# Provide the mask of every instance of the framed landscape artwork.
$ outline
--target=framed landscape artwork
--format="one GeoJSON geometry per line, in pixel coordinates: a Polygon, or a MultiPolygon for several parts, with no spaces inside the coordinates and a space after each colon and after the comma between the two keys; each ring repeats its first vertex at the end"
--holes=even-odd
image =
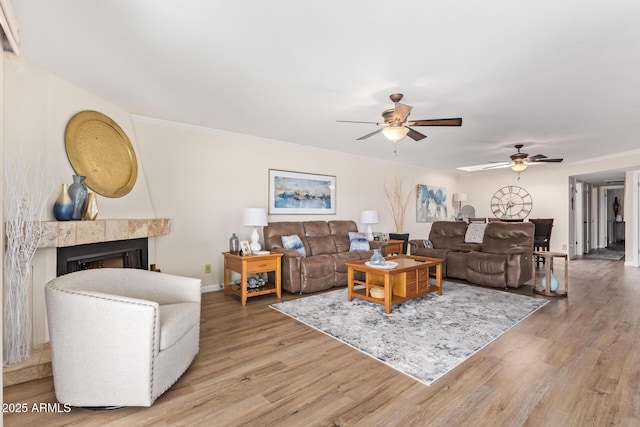
{"type": "Polygon", "coordinates": [[[269,169],[269,214],[336,214],[336,176],[331,176],[269,169]]]}
{"type": "Polygon", "coordinates": [[[424,185],[420,184],[416,186],[416,222],[430,222],[442,220],[446,220],[447,218],[446,190],[443,188],[424,185]]]}

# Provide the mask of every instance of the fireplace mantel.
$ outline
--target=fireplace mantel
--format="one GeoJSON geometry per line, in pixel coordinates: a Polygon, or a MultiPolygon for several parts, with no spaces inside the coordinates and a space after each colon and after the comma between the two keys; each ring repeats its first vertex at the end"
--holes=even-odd
{"type": "Polygon", "coordinates": [[[171,222],[168,218],[155,218],[153,219],[112,219],[85,221],[43,221],[43,235],[39,245],[40,248],[49,248],[73,246],[94,243],[150,237],[164,236],[170,234],[171,222]]]}

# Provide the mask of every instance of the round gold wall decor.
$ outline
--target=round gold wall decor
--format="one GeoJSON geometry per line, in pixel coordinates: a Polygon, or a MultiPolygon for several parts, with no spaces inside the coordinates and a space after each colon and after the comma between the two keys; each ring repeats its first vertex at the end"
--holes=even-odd
{"type": "Polygon", "coordinates": [[[87,110],[78,113],[69,120],[65,133],[65,145],[68,158],[76,174],[87,177],[85,183],[90,189],[103,196],[113,198],[118,198],[128,194],[135,185],[138,170],[136,154],[127,136],[117,123],[102,113],[87,110]]]}

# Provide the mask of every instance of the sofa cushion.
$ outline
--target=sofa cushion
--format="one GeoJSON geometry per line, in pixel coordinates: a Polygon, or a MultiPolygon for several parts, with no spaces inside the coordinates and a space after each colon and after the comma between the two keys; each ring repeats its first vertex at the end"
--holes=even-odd
{"type": "Polygon", "coordinates": [[[533,250],[533,243],[535,231],[535,227],[533,223],[527,222],[516,222],[512,223],[502,222],[490,222],[487,227],[482,245],[482,252],[505,254],[515,247],[521,246],[533,250]]]}
{"type": "Polygon", "coordinates": [[[284,236],[297,235],[301,237],[306,253],[309,255],[310,251],[305,238],[305,230],[302,222],[270,222],[263,230],[265,245],[265,250],[276,250],[282,248],[282,241],[281,237],[284,236]]]}
{"type": "Polygon", "coordinates": [[[307,256],[313,256],[336,253],[337,251],[333,238],[330,234],[330,230],[326,221],[310,221],[306,222],[303,222],[304,230],[305,234],[303,239],[306,240],[309,251],[307,252],[307,256]]]}
{"type": "Polygon", "coordinates": [[[482,244],[484,236],[487,225],[486,223],[470,223],[467,228],[465,235],[464,243],[475,243],[482,244]]]}
{"type": "Polygon", "coordinates": [[[360,259],[358,253],[352,252],[342,252],[344,253],[339,253],[328,255],[332,258],[335,272],[345,274],[349,271],[345,263],[359,261],[360,259]]]}
{"type": "Polygon", "coordinates": [[[310,255],[313,256],[328,254],[333,254],[337,252],[333,238],[330,236],[324,236],[322,237],[307,237],[307,242],[310,249],[310,255]]]}
{"type": "Polygon", "coordinates": [[[468,254],[467,261],[466,279],[473,283],[487,286],[498,287],[506,287],[506,256],[499,254],[494,254],[478,252],[472,252],[468,254]]]}
{"type": "Polygon", "coordinates": [[[350,246],[350,252],[361,251],[369,251],[370,249],[369,241],[368,241],[366,233],[354,232],[349,232],[350,246]]]}
{"type": "Polygon", "coordinates": [[[297,234],[295,235],[285,236],[281,236],[283,248],[296,250],[302,258],[306,257],[306,251],[304,247],[303,242],[297,234]]]}
{"type": "Polygon", "coordinates": [[[458,221],[437,221],[432,224],[431,230],[429,235],[429,239],[432,243],[434,248],[450,248],[455,244],[464,242],[467,226],[466,222],[458,221]]]}
{"type": "Polygon", "coordinates": [[[328,225],[336,246],[337,253],[348,252],[350,248],[350,241],[348,233],[351,232],[357,232],[358,230],[356,223],[354,221],[346,220],[335,220],[331,221],[328,221],[328,225]]]}
{"type": "Polygon", "coordinates": [[[333,260],[331,259],[330,255],[320,255],[305,258],[301,260],[301,285],[300,292],[305,293],[318,291],[328,289],[334,286],[335,280],[335,273],[333,260]]]}
{"type": "Polygon", "coordinates": [[[200,305],[196,303],[177,303],[173,304],[159,305],[160,319],[160,351],[167,349],[176,343],[194,327],[199,327],[200,311],[200,305]]]}

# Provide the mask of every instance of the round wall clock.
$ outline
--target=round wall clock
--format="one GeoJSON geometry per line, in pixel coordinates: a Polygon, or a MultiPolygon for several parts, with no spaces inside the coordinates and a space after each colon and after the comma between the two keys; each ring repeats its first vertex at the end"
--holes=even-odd
{"type": "Polygon", "coordinates": [[[532,207],[532,196],[524,189],[517,186],[505,186],[497,191],[491,198],[491,209],[493,213],[497,218],[512,219],[525,219],[529,214],[532,207]]]}

